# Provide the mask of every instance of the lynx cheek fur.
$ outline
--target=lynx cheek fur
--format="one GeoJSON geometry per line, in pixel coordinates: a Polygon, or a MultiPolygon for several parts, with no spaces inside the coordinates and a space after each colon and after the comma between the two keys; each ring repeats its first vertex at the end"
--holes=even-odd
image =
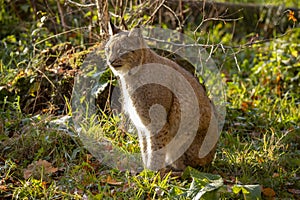
{"type": "MultiPolygon", "coordinates": [[[[147,46],[139,30],[135,28],[129,32],[121,32],[112,36],[106,45],[106,49],[107,62],[114,74],[118,77],[123,96],[123,107],[126,112],[137,129],[143,162],[146,167],[153,170],[158,170],[165,167],[170,167],[175,170],[182,170],[189,166],[195,167],[205,165],[209,163],[213,160],[216,148],[216,142],[212,144],[206,144],[206,136],[211,137],[218,134],[218,125],[212,103],[207,96],[204,88],[194,76],[176,63],[166,58],[159,56],[147,46]],[[175,151],[180,151],[180,149],[176,149],[176,145],[171,149],[163,148],[173,141],[177,133],[182,115],[180,100],[169,88],[159,84],[146,84],[136,88],[136,84],[142,81],[135,71],[151,69],[151,66],[165,66],[166,70],[173,70],[189,84],[191,92],[195,95],[195,100],[193,104],[187,93],[181,95],[185,98],[183,101],[191,104],[186,105],[196,105],[198,118],[200,119],[196,121],[196,131],[189,144],[178,158],[169,163],[171,154],[175,151]]],[[[163,76],[165,81],[169,81],[171,85],[177,81],[175,77],[166,72],[163,76]]],[[[190,137],[187,132],[186,138],[190,137]]]]}

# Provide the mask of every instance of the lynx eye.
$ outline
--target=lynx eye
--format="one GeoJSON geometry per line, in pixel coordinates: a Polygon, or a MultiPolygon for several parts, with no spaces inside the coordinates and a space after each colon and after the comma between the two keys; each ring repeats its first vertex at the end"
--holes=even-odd
{"type": "Polygon", "coordinates": [[[121,59],[116,59],[112,61],[111,64],[114,68],[118,68],[122,67],[122,63],[121,59]]]}
{"type": "Polygon", "coordinates": [[[134,53],[134,50],[128,50],[124,51],[119,53],[119,54],[121,58],[123,58],[129,55],[134,53]]]}

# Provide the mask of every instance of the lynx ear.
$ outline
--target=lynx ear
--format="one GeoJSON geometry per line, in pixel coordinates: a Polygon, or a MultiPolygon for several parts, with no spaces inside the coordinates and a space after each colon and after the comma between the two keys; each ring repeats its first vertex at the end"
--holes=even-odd
{"type": "Polygon", "coordinates": [[[134,41],[137,41],[137,44],[139,48],[148,48],[148,47],[143,37],[142,33],[142,29],[138,28],[134,28],[129,32],[128,37],[135,37],[138,39],[134,41]]]}
{"type": "Polygon", "coordinates": [[[118,33],[122,32],[121,29],[117,28],[112,22],[111,19],[108,26],[109,35],[112,36],[118,33]]]}
{"type": "Polygon", "coordinates": [[[129,32],[128,36],[130,37],[131,36],[143,38],[142,31],[140,28],[134,28],[129,32]]]}

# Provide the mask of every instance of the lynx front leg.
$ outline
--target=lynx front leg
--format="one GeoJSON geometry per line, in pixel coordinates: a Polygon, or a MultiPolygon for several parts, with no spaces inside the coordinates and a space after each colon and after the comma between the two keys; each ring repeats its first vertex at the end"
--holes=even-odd
{"type": "MultiPolygon", "coordinates": [[[[158,143],[157,145],[158,139],[154,137],[146,137],[146,134],[144,133],[139,133],[139,142],[142,158],[144,164],[147,169],[156,170],[158,170],[165,166],[164,165],[164,164],[166,152],[165,149],[161,148],[158,148],[158,143]]],[[[159,146],[163,146],[162,144],[159,146]]]]}
{"type": "Polygon", "coordinates": [[[140,131],[138,133],[139,140],[139,144],[142,157],[143,162],[145,166],[147,166],[146,164],[148,160],[147,147],[147,141],[145,135],[146,134],[140,131]]]}
{"type": "Polygon", "coordinates": [[[154,170],[158,170],[165,167],[166,154],[166,150],[165,146],[168,144],[171,139],[170,130],[170,125],[168,120],[173,100],[172,93],[166,88],[162,86],[155,84],[148,84],[135,90],[135,91],[131,97],[134,107],[136,111],[136,115],[131,115],[131,118],[134,122],[134,119],[139,119],[140,123],[135,123],[138,125],[140,124],[140,133],[139,137],[143,160],[146,168],[154,170]]]}
{"type": "Polygon", "coordinates": [[[167,151],[166,147],[172,138],[170,136],[169,124],[165,124],[161,130],[155,133],[152,133],[151,137],[147,140],[148,146],[146,147],[151,147],[147,149],[147,155],[148,159],[147,164],[146,163],[147,168],[154,170],[159,170],[165,167],[166,167],[166,157],[167,151]]]}

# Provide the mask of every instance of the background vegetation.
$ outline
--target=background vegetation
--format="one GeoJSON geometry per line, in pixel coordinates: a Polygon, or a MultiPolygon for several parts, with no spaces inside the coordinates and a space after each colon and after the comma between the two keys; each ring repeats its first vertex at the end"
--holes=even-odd
{"type": "MultiPolygon", "coordinates": [[[[187,169],[182,176],[165,175],[147,170],[137,173],[110,168],[93,157],[84,147],[76,134],[59,128],[53,125],[53,121],[67,115],[71,115],[70,102],[75,74],[79,73],[82,62],[89,52],[101,45],[96,7],[89,1],[78,1],[81,5],[76,4],[71,1],[18,1],[0,0],[0,137],[0,199],[7,199],[134,199],[192,199],[201,196],[205,199],[284,199],[300,199],[300,128],[300,99],[299,95],[300,77],[300,38],[298,1],[287,0],[273,3],[262,1],[229,1],[235,3],[255,3],[254,7],[249,8],[249,4],[234,4],[193,1],[152,1],[110,1],[109,6],[113,22],[122,27],[132,28],[136,25],[153,25],[177,30],[191,36],[202,44],[208,44],[207,50],[211,55],[222,72],[226,84],[227,104],[227,115],[214,162],[209,166],[199,169],[187,169]]],[[[100,117],[107,135],[120,145],[137,145],[136,141],[129,143],[133,138],[119,127],[119,120],[103,113],[100,117]]]]}

